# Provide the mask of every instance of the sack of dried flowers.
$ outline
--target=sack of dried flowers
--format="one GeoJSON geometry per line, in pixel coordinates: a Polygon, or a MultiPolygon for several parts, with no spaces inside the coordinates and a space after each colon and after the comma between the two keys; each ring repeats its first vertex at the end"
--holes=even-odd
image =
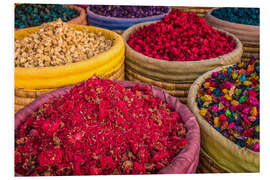
{"type": "Polygon", "coordinates": [[[102,77],[117,80],[124,80],[124,43],[122,38],[114,32],[100,28],[87,26],[63,23],[59,20],[36,27],[22,29],[15,32],[15,110],[17,110],[37,97],[45,92],[61,87],[71,85],[87,79],[91,76],[95,74],[102,77]]]}
{"type": "Polygon", "coordinates": [[[41,96],[15,114],[15,124],[16,143],[15,152],[15,170],[16,175],[92,175],[119,174],[148,174],[157,173],[168,174],[195,173],[198,163],[200,144],[200,130],[196,119],[187,107],[179,102],[177,98],[171,96],[161,89],[147,84],[124,81],[115,81],[91,78],[75,86],[60,88],[41,96]],[[35,147],[37,137],[40,148],[35,147]]]}
{"type": "Polygon", "coordinates": [[[229,172],[233,173],[248,172],[260,172],[260,166],[260,100],[260,77],[259,60],[253,58],[248,61],[233,65],[219,67],[204,74],[197,79],[193,84],[190,89],[188,97],[188,105],[196,117],[200,126],[201,134],[201,151],[199,169],[205,173],[229,172]]]}
{"type": "Polygon", "coordinates": [[[260,17],[259,12],[260,14],[259,8],[213,8],[206,14],[205,21],[209,24],[217,28],[224,30],[233,34],[238,37],[241,41],[243,45],[243,52],[242,61],[247,61],[253,56],[259,56],[260,50],[259,46],[260,38],[260,30],[259,21],[260,17]]]}
{"type": "Polygon", "coordinates": [[[242,54],[242,45],[239,39],[232,34],[218,29],[214,29],[205,22],[204,19],[199,17],[193,13],[185,13],[177,10],[173,10],[160,21],[143,23],[135,25],[126,30],[122,35],[125,41],[126,47],[126,58],[125,62],[126,76],[128,80],[145,82],[153,84],[163,88],[169,93],[174,96],[181,98],[182,102],[186,102],[189,88],[194,80],[202,74],[216,67],[239,62],[242,54]]]}
{"type": "MultiPolygon", "coordinates": [[[[53,6],[47,7],[47,5],[35,4],[22,4],[22,7],[19,7],[20,9],[15,9],[15,31],[20,29],[38,26],[44,23],[45,23],[53,21],[53,18],[60,18],[64,21],[71,24],[86,25],[87,25],[86,14],[85,10],[83,8],[76,6],[71,5],[67,5],[61,6],[63,5],[57,5],[56,10],[51,14],[50,10],[54,9],[53,6]],[[59,14],[60,12],[57,13],[57,8],[58,8],[62,9],[60,7],[64,8],[68,8],[72,10],[69,11],[74,11],[79,15],[74,14],[70,17],[65,15],[63,18],[63,14],[59,14]],[[29,12],[28,9],[33,9],[29,12]],[[42,12],[39,11],[41,8],[42,12]],[[27,10],[28,14],[26,12],[27,10]],[[74,16],[75,18],[72,17],[74,16]]],[[[16,8],[16,4],[15,7],[16,8]]]]}
{"type": "Polygon", "coordinates": [[[136,24],[144,22],[148,22],[152,21],[159,20],[171,11],[172,10],[168,7],[164,6],[165,7],[159,6],[126,6],[106,5],[89,5],[86,10],[87,12],[87,19],[89,24],[107,29],[114,30],[120,30],[122,31],[136,24]]]}

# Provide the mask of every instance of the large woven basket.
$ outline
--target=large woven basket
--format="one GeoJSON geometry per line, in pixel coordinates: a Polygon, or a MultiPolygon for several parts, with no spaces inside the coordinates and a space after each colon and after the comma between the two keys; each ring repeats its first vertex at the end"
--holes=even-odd
{"type": "Polygon", "coordinates": [[[213,8],[211,7],[196,7],[180,6],[174,6],[170,7],[173,9],[177,9],[183,12],[190,13],[191,13],[191,12],[196,14],[201,17],[205,17],[206,13],[211,9],[213,8]]]}
{"type": "MultiPolygon", "coordinates": [[[[108,78],[114,80],[124,80],[124,55],[125,53],[124,42],[121,36],[111,31],[91,26],[85,26],[81,25],[69,24],[73,28],[79,30],[85,29],[91,32],[101,32],[103,36],[113,41],[113,46],[107,51],[91,58],[87,60],[61,66],[49,67],[25,68],[15,68],[15,111],[17,111],[24,106],[32,101],[39,96],[49,91],[56,89],[56,88],[68,86],[79,82],[85,80],[94,75],[105,78],[108,78]]],[[[40,27],[39,25],[38,27],[26,28],[15,32],[15,39],[22,39],[27,36],[37,31],[40,27]]]]}
{"type": "Polygon", "coordinates": [[[148,22],[135,25],[126,30],[122,35],[125,41],[126,46],[125,75],[127,80],[139,82],[143,82],[155,85],[165,89],[168,93],[174,96],[179,98],[182,103],[187,103],[187,97],[189,89],[194,80],[202,74],[216,67],[231,64],[236,64],[234,63],[239,62],[242,54],[242,45],[240,41],[233,35],[229,33],[225,32],[227,35],[231,35],[234,39],[237,45],[235,50],[228,54],[219,57],[206,60],[202,61],[195,61],[181,62],[160,60],[148,57],[132,49],[127,43],[129,36],[135,32],[140,27],[154,23],[155,22],[148,22]]]}
{"type": "Polygon", "coordinates": [[[218,9],[220,8],[213,8],[207,13],[205,17],[205,21],[209,24],[220,29],[227,31],[233,34],[238,37],[241,41],[243,45],[243,56],[242,61],[248,61],[252,56],[256,56],[258,57],[260,53],[260,44],[259,46],[260,38],[260,28],[259,26],[249,25],[234,23],[227,21],[226,21],[219,19],[212,15],[213,10],[218,9]]]}
{"type": "Polygon", "coordinates": [[[192,85],[189,92],[188,99],[188,105],[190,109],[195,115],[200,126],[201,132],[201,148],[199,168],[199,172],[208,173],[232,172],[236,173],[245,172],[259,172],[260,164],[260,153],[251,150],[246,148],[242,148],[230,140],[225,137],[221,134],[215,129],[200,115],[198,106],[196,102],[196,96],[198,91],[205,79],[211,76],[213,72],[217,72],[231,65],[219,67],[204,74],[199,77],[192,85]]]}

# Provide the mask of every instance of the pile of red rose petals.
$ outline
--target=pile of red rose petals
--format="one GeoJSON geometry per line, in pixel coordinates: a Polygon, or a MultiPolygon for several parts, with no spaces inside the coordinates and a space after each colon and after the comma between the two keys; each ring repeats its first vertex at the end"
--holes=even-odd
{"type": "Polygon", "coordinates": [[[204,60],[217,57],[225,54],[229,53],[235,49],[236,44],[231,36],[227,36],[224,32],[219,32],[206,23],[204,19],[198,16],[194,13],[188,13],[182,12],[178,10],[173,10],[160,21],[138,29],[135,33],[130,35],[130,39],[128,41],[129,46],[133,48],[136,51],[145,55],[149,57],[170,61],[195,61],[204,60]]]}
{"type": "Polygon", "coordinates": [[[18,128],[15,135],[15,170],[17,174],[34,176],[41,175],[95,175],[100,174],[104,175],[109,174],[145,174],[156,173],[171,162],[174,157],[185,147],[187,140],[185,136],[186,130],[180,116],[171,110],[169,106],[160,99],[152,95],[152,90],[148,87],[141,87],[137,85],[132,88],[124,88],[120,83],[93,77],[75,86],[68,93],[40,106],[40,108],[30,116],[18,128]]]}

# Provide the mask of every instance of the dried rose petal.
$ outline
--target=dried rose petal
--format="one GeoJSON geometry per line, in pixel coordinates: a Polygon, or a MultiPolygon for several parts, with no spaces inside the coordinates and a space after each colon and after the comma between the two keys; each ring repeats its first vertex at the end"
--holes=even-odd
{"type": "Polygon", "coordinates": [[[150,88],[146,87],[141,87],[137,85],[132,88],[125,88],[119,83],[108,80],[104,80],[93,77],[73,87],[68,93],[40,106],[38,110],[28,117],[25,122],[21,124],[16,133],[15,144],[15,168],[16,172],[22,175],[77,175],[120,174],[143,174],[156,173],[171,162],[174,157],[184,148],[187,143],[187,139],[185,138],[186,130],[179,114],[171,110],[168,104],[163,103],[161,99],[154,97],[150,88]]]}

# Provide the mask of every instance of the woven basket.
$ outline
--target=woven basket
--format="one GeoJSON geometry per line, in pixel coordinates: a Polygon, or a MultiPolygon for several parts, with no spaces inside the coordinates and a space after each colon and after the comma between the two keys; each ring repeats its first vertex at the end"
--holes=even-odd
{"type": "MultiPolygon", "coordinates": [[[[80,30],[84,29],[90,32],[101,32],[107,39],[111,39],[113,43],[112,47],[107,51],[91,58],[87,60],[61,66],[49,67],[24,68],[16,67],[15,70],[15,111],[17,111],[25,105],[31,102],[42,94],[60,87],[63,87],[78,83],[79,82],[85,80],[94,75],[105,78],[108,78],[114,80],[124,80],[124,55],[125,51],[124,46],[124,42],[121,36],[111,31],[100,28],[89,26],[84,26],[80,25],[70,24],[68,25],[75,29],[80,30]]],[[[19,40],[39,30],[40,26],[37,27],[27,28],[19,30],[15,32],[15,39],[19,40]]]]}
{"type": "Polygon", "coordinates": [[[228,172],[217,165],[214,160],[209,157],[201,147],[200,151],[200,155],[199,160],[198,169],[197,169],[199,173],[228,173],[228,172]]]}
{"type": "Polygon", "coordinates": [[[227,31],[237,36],[241,41],[243,45],[243,57],[242,61],[248,61],[252,56],[256,56],[258,57],[260,53],[260,48],[259,44],[260,40],[260,34],[259,36],[260,27],[258,26],[251,25],[247,25],[235,23],[230,22],[219,19],[212,15],[212,11],[219,8],[213,8],[207,13],[205,17],[205,21],[209,24],[220,29],[227,31]]]}
{"type": "Polygon", "coordinates": [[[213,72],[217,72],[220,71],[226,67],[229,67],[230,65],[227,66],[219,67],[204,74],[199,77],[192,85],[189,92],[188,99],[188,105],[190,109],[195,115],[200,126],[201,132],[201,153],[199,169],[200,172],[210,172],[214,173],[221,172],[233,172],[237,173],[242,172],[259,172],[260,166],[260,153],[251,150],[246,148],[242,148],[230,140],[225,137],[221,134],[215,129],[200,115],[198,107],[196,101],[196,96],[198,91],[205,79],[211,76],[213,72]]]}
{"type": "Polygon", "coordinates": [[[242,41],[243,47],[243,55],[241,61],[249,61],[252,56],[254,56],[259,57],[260,55],[260,45],[259,43],[245,42],[242,41]]]}
{"type": "Polygon", "coordinates": [[[177,9],[183,12],[190,13],[192,12],[197,14],[197,15],[201,17],[205,17],[206,13],[211,9],[213,8],[211,7],[192,7],[178,6],[174,6],[170,8],[175,9],[177,9]]]}
{"type": "Polygon", "coordinates": [[[218,66],[221,66],[229,64],[234,64],[237,62],[239,62],[242,54],[242,44],[235,36],[225,32],[233,37],[237,45],[235,50],[228,54],[215,58],[207,60],[201,61],[196,61],[182,62],[159,60],[148,57],[142,54],[135,51],[127,44],[130,34],[133,34],[140,27],[153,23],[155,22],[148,22],[135,25],[126,30],[122,35],[125,41],[126,47],[126,52],[125,69],[126,79],[131,81],[142,82],[155,85],[160,87],[166,90],[170,94],[174,96],[179,98],[182,103],[187,103],[187,98],[188,92],[191,85],[196,78],[202,74],[218,66]]]}

